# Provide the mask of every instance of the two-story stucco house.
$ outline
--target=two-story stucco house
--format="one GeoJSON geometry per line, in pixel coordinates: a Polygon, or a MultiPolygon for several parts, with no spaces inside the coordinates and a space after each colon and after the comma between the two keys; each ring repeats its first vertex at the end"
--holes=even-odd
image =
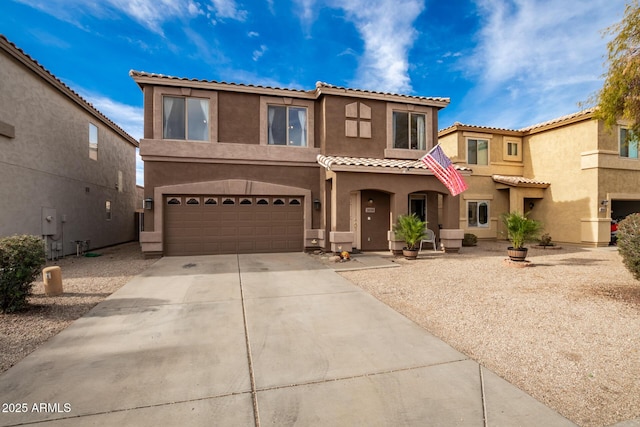
{"type": "Polygon", "coordinates": [[[0,236],[27,234],[44,236],[49,256],[77,253],[76,241],[88,242],[89,248],[103,247],[134,240],[136,236],[135,222],[136,196],[135,169],[135,149],[139,143],[28,55],[0,34],[0,236]]]}
{"type": "Polygon", "coordinates": [[[604,246],[609,244],[611,218],[623,217],[633,212],[640,212],[640,161],[636,142],[627,141],[628,130],[622,123],[614,129],[607,129],[604,123],[593,118],[593,109],[580,112],[518,130],[512,130],[457,124],[439,132],[439,142],[452,161],[473,169],[473,175],[467,178],[469,189],[461,195],[460,212],[460,228],[481,238],[504,239],[505,235],[500,219],[501,213],[510,211],[529,212],[530,217],[541,220],[554,241],[581,245],[604,246]]]}
{"type": "Polygon", "coordinates": [[[181,78],[131,71],[131,75],[144,93],[144,137],[140,143],[140,154],[145,163],[145,225],[140,237],[143,253],[168,255],[300,251],[310,248],[321,248],[332,251],[401,249],[391,230],[398,215],[414,212],[428,221],[428,227],[438,233],[440,228],[458,228],[459,197],[452,197],[446,188],[419,160],[437,141],[438,110],[448,105],[449,99],[412,96],[364,91],[318,83],[312,91],[296,90],[181,78]]]}

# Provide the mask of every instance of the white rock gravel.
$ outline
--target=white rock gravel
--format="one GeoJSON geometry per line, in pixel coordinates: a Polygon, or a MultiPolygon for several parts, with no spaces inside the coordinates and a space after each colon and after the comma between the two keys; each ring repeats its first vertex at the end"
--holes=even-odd
{"type": "Polygon", "coordinates": [[[33,287],[33,295],[29,298],[30,308],[23,312],[7,314],[0,313],[0,373],[7,370],[51,337],[58,333],[126,283],[157,260],[145,260],[142,255],[139,244],[134,242],[94,251],[91,253],[101,253],[99,257],[83,257],[69,256],[54,262],[48,261],[46,266],[60,265],[61,270],[64,294],[54,297],[47,297],[44,293],[44,286],[41,275],[33,287]]]}
{"type": "Polygon", "coordinates": [[[475,247],[463,247],[460,254],[447,254],[425,251],[417,261],[396,260],[402,268],[351,271],[340,274],[448,343],[581,426],[609,426],[619,421],[640,418],[640,285],[624,267],[616,248],[586,248],[569,247],[557,250],[530,249],[528,258],[532,265],[526,268],[513,268],[505,263],[507,242],[481,242],[475,247]]]}

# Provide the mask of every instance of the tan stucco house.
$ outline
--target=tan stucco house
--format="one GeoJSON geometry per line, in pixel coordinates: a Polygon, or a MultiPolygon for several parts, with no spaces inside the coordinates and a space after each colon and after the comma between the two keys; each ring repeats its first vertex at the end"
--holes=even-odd
{"type": "Polygon", "coordinates": [[[529,212],[530,217],[541,220],[554,241],[581,245],[604,246],[609,244],[611,218],[619,218],[640,210],[640,162],[636,143],[626,143],[627,128],[622,123],[614,129],[607,129],[601,121],[594,119],[592,110],[587,110],[518,130],[501,129],[457,123],[439,132],[439,142],[452,161],[473,170],[472,176],[467,178],[469,189],[461,195],[459,218],[460,228],[483,239],[505,239],[505,234],[500,219],[501,213],[510,211],[529,212]]]}
{"type": "Polygon", "coordinates": [[[88,249],[107,246],[134,240],[136,236],[135,222],[136,196],[135,169],[135,152],[138,142],[24,52],[0,34],[0,236],[27,234],[43,236],[49,257],[76,253],[76,241],[88,242],[88,249]]]}
{"type": "Polygon", "coordinates": [[[437,141],[438,111],[448,105],[448,99],[373,92],[346,88],[320,83],[312,90],[296,90],[181,78],[135,71],[131,75],[144,93],[144,137],[140,142],[140,153],[145,165],[145,225],[140,238],[143,252],[150,255],[170,255],[294,251],[317,248],[333,251],[402,249],[391,230],[398,215],[414,212],[427,220],[434,231],[458,227],[459,197],[451,197],[447,189],[419,160],[437,141]]]}

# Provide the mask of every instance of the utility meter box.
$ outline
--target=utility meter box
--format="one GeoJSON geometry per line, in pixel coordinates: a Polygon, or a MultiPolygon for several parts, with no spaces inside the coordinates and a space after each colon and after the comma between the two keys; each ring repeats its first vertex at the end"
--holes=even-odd
{"type": "Polygon", "coordinates": [[[42,207],[42,235],[47,236],[51,236],[57,234],[57,218],[56,209],[50,208],[42,207]]]}

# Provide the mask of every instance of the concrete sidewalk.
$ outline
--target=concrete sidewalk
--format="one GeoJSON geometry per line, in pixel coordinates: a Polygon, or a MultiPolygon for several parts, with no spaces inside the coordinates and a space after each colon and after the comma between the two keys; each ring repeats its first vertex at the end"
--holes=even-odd
{"type": "Polygon", "coordinates": [[[50,420],[44,425],[57,426],[118,425],[153,426],[159,425],[212,426],[294,425],[307,426],[402,425],[479,426],[568,426],[572,423],[459,352],[303,253],[164,258],[0,377],[0,402],[7,411],[0,412],[0,426],[17,425],[50,420]]]}

